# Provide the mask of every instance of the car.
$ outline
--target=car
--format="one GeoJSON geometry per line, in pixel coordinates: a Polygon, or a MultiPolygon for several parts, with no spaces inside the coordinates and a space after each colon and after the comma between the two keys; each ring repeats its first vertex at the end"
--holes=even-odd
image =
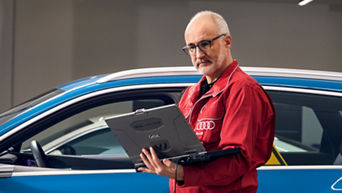
{"type": "MultiPolygon", "coordinates": [[[[123,149],[104,121],[105,118],[143,108],[148,108],[177,103],[183,90],[198,81],[202,76],[192,67],[161,67],[137,69],[90,77],[64,84],[50,91],[0,114],[0,192],[131,192],[169,192],[167,178],[152,174],[137,172],[123,149]]],[[[272,156],[266,165],[258,168],[258,178],[259,182],[258,193],[269,192],[334,192],[342,189],[342,73],[307,70],[253,67],[242,67],[242,69],[256,79],[270,95],[276,110],[276,134],[272,156]]]]}

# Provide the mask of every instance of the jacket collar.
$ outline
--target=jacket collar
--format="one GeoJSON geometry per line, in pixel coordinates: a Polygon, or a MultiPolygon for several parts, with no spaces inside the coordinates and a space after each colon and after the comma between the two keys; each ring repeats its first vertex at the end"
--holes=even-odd
{"type": "MultiPolygon", "coordinates": [[[[237,60],[234,60],[225,70],[216,82],[208,92],[204,94],[201,98],[208,96],[208,95],[215,96],[221,93],[228,85],[230,78],[237,68],[238,67],[238,63],[237,60]]],[[[206,78],[207,77],[203,76],[198,83],[195,84],[192,91],[192,92],[197,94],[193,95],[195,97],[197,97],[200,91],[201,84],[206,78]]]]}

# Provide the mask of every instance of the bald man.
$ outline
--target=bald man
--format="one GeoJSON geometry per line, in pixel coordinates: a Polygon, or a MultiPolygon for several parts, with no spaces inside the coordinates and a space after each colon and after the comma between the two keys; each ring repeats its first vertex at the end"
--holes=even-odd
{"type": "Polygon", "coordinates": [[[241,148],[241,153],[216,159],[212,161],[188,166],[179,166],[167,159],[159,160],[153,148],[142,150],[141,157],[147,168],[139,168],[140,171],[158,174],[170,178],[170,192],[176,191],[180,193],[255,193],[257,189],[257,167],[263,165],[270,158],[275,130],[275,113],[271,100],[259,84],[255,80],[240,69],[238,63],[231,55],[232,39],[226,22],[223,17],[216,13],[209,11],[203,11],[196,14],[190,21],[185,31],[185,38],[186,46],[182,49],[191,59],[193,66],[204,75],[199,82],[186,89],[178,105],[182,112],[207,151],[223,150],[237,147],[241,148]]]}

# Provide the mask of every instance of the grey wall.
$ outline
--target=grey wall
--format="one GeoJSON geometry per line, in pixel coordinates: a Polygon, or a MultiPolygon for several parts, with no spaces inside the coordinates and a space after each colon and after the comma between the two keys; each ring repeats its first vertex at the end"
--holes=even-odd
{"type": "Polygon", "coordinates": [[[138,15],[137,11],[138,7],[132,0],[119,1],[97,0],[95,1],[87,0],[85,1],[74,1],[73,7],[74,19],[73,34],[74,50],[73,67],[72,65],[73,78],[78,78],[91,75],[113,72],[125,69],[136,68],[137,66],[137,47],[138,15]]]}
{"type": "Polygon", "coordinates": [[[224,1],[220,0],[213,1],[187,0],[182,1],[150,0],[141,1],[135,0],[48,0],[0,0],[0,60],[1,64],[0,101],[0,111],[19,103],[62,83],[87,76],[140,67],[191,65],[189,58],[184,55],[180,49],[184,44],[183,33],[186,25],[191,16],[199,10],[208,9],[221,13],[229,23],[233,39],[233,55],[244,66],[259,66],[315,69],[342,72],[342,1],[316,1],[304,7],[300,7],[292,0],[228,0],[224,1]]]}
{"type": "Polygon", "coordinates": [[[73,57],[73,46],[74,42],[73,37],[73,15],[72,2],[68,0],[49,1],[39,0],[17,1],[16,10],[14,56],[14,93],[13,97],[15,105],[19,103],[56,86],[72,79],[73,57]]]}
{"type": "Polygon", "coordinates": [[[12,73],[13,71],[12,67],[13,61],[12,63],[13,35],[13,1],[9,0],[2,0],[0,3],[0,112],[5,109],[7,109],[11,107],[13,103],[12,100],[12,73]]]}

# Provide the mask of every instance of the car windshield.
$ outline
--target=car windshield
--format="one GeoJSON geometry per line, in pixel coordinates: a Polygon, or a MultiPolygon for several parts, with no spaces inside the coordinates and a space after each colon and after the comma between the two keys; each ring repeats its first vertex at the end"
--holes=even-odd
{"type": "Polygon", "coordinates": [[[0,124],[2,124],[12,119],[23,112],[32,107],[55,96],[63,92],[62,90],[54,89],[31,99],[6,111],[0,114],[0,124]]]}

